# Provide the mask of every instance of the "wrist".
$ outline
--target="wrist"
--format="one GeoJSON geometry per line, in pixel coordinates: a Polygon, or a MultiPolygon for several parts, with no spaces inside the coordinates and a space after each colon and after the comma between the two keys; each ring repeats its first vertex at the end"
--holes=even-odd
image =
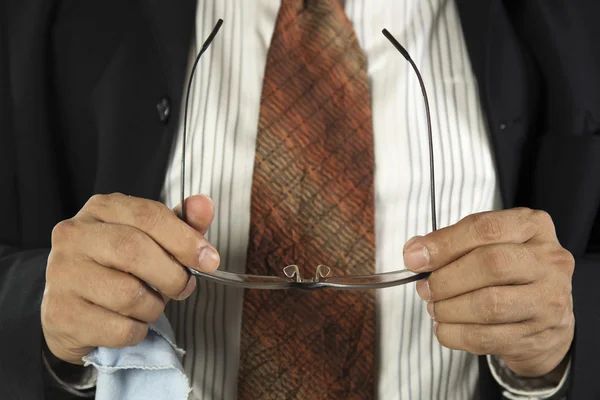
{"type": "Polygon", "coordinates": [[[547,351],[534,357],[529,357],[525,354],[518,358],[500,357],[508,369],[516,375],[525,378],[540,378],[551,377],[559,382],[570,361],[570,352],[574,339],[574,329],[571,329],[571,333],[565,336],[561,339],[562,343],[558,346],[549,347],[547,351]]]}
{"type": "Polygon", "coordinates": [[[503,388],[504,398],[535,399],[564,399],[569,387],[569,380],[571,364],[570,353],[564,360],[564,369],[562,366],[556,368],[548,374],[536,377],[528,377],[517,375],[510,369],[506,365],[502,357],[490,355],[486,356],[490,371],[495,380],[503,388]],[[557,374],[562,373],[562,375],[557,374]]]}
{"type": "Polygon", "coordinates": [[[569,364],[570,358],[570,351],[568,351],[561,362],[551,371],[543,377],[545,381],[552,385],[558,385],[561,381],[569,364]]]}

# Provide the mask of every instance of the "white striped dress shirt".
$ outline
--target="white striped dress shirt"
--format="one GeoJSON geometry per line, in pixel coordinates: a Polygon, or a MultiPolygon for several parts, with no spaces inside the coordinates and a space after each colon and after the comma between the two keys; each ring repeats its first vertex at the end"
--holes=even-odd
{"type": "MultiPolygon", "coordinates": [[[[417,79],[407,63],[380,33],[385,26],[405,45],[421,70],[430,95],[434,136],[439,222],[442,228],[469,214],[499,207],[498,185],[486,127],[455,4],[449,0],[345,0],[345,8],[368,59],[368,71],[372,94],[376,171],[375,176],[377,273],[403,269],[402,245],[412,236],[427,233],[430,227],[427,130],[423,102],[417,79]]],[[[203,193],[212,196],[217,214],[207,237],[221,253],[221,270],[244,272],[250,221],[250,195],[262,84],[267,54],[281,0],[202,0],[198,3],[195,40],[189,55],[195,54],[218,18],[224,18],[224,27],[202,60],[194,81],[190,102],[187,187],[188,194],[203,193]]],[[[475,399],[478,368],[476,356],[443,348],[432,334],[432,323],[412,284],[382,290],[377,293],[378,371],[378,399],[475,399]]],[[[185,302],[171,302],[167,313],[177,336],[178,344],[187,351],[184,366],[193,388],[192,399],[236,399],[243,291],[200,281],[196,292],[185,302]]],[[[181,131],[172,155],[163,191],[164,200],[170,208],[179,203],[181,143],[181,131]]]]}

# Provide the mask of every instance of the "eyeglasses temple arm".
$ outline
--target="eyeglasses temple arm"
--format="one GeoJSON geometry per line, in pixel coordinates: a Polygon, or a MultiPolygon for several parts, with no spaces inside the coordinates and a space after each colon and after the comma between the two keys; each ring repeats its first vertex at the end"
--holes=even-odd
{"type": "Polygon", "coordinates": [[[181,213],[180,218],[185,222],[185,203],[184,205],[185,197],[185,169],[186,165],[185,160],[187,136],[188,105],[193,80],[197,66],[202,55],[208,48],[216,36],[223,23],[223,19],[219,19],[208,37],[203,44],[201,49],[197,55],[191,71],[186,94],[183,128],[182,146],[181,167],[181,186],[180,199],[181,213]]]}
{"type": "Polygon", "coordinates": [[[384,36],[388,39],[410,64],[417,75],[425,103],[429,145],[430,167],[430,181],[431,185],[430,189],[432,221],[432,229],[433,231],[437,230],[437,216],[436,209],[435,186],[434,160],[432,126],[429,101],[425,86],[420,72],[407,50],[395,39],[387,29],[383,29],[382,32],[384,36]]]}

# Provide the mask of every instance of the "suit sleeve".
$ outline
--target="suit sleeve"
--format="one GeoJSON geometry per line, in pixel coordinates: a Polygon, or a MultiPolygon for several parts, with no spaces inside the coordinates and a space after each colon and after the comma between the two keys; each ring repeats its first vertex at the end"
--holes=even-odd
{"type": "Polygon", "coordinates": [[[44,283],[44,273],[48,250],[16,251],[5,246],[0,246],[0,314],[0,375],[1,379],[0,392],[2,398],[43,399],[44,395],[43,373],[41,356],[42,340],[40,317],[40,306],[44,283]]]}
{"type": "MultiPolygon", "coordinates": [[[[600,2],[593,0],[532,0],[512,3],[518,8],[516,24],[529,53],[532,54],[543,79],[544,91],[544,106],[541,123],[548,142],[562,143],[555,151],[547,153],[543,166],[559,165],[553,170],[543,172],[548,179],[560,178],[561,186],[551,182],[536,183],[554,189],[543,192],[549,197],[554,197],[552,204],[559,204],[549,211],[555,219],[557,233],[562,244],[574,254],[576,260],[572,288],[576,324],[574,341],[571,351],[571,365],[568,398],[581,399],[600,398],[600,381],[598,377],[600,322],[598,307],[600,302],[600,200],[598,185],[598,161],[600,153],[600,46],[597,39],[600,35],[600,25],[597,17],[600,13],[600,2]],[[560,173],[569,168],[580,180],[579,187],[568,187],[560,173]],[[562,231],[571,233],[561,236],[562,231]],[[562,208],[560,204],[571,204],[562,208]]],[[[552,203],[547,199],[539,198],[535,202],[545,209],[544,205],[552,203]]]]}
{"type": "Polygon", "coordinates": [[[17,184],[11,128],[11,110],[10,91],[9,56],[7,34],[7,4],[3,1],[0,7],[0,89],[0,198],[0,398],[44,399],[43,373],[41,359],[41,345],[42,341],[40,317],[40,304],[44,283],[44,275],[48,249],[21,251],[16,246],[19,237],[17,184]]]}
{"type": "Polygon", "coordinates": [[[22,11],[23,2],[4,2],[0,3],[0,399],[40,400],[45,399],[70,399],[69,395],[57,387],[43,366],[42,359],[43,337],[41,327],[40,308],[45,282],[45,272],[49,249],[43,246],[37,248],[25,245],[22,237],[21,216],[24,211],[19,192],[19,177],[15,143],[14,116],[11,68],[11,57],[13,52],[21,50],[9,42],[10,24],[15,22],[15,9],[22,11]]]}
{"type": "Polygon", "coordinates": [[[575,317],[576,321],[575,339],[572,350],[573,354],[571,369],[571,390],[568,398],[600,398],[600,383],[598,379],[598,363],[600,359],[600,347],[597,340],[600,336],[600,315],[597,308],[600,303],[600,291],[597,287],[600,282],[600,261],[600,255],[589,255],[587,259],[582,259],[577,262],[573,282],[573,290],[575,317]]]}

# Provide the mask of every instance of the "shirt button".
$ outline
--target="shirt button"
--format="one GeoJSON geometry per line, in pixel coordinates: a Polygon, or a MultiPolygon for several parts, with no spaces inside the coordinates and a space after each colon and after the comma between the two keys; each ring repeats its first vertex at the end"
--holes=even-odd
{"type": "Polygon", "coordinates": [[[157,104],[157,110],[160,122],[164,124],[166,124],[168,121],[170,115],[171,107],[170,100],[166,97],[162,97],[157,104]]]}

